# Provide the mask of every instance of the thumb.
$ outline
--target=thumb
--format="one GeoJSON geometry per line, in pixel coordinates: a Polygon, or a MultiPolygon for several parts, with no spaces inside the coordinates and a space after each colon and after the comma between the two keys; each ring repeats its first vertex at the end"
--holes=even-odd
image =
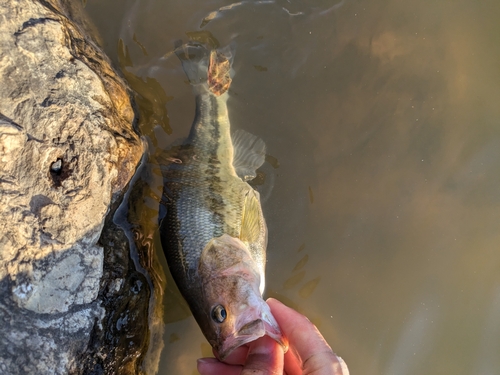
{"type": "Polygon", "coordinates": [[[284,354],[282,347],[273,339],[267,336],[263,336],[250,344],[246,362],[240,375],[269,375],[282,374],[284,364],[283,360],[284,354]]]}

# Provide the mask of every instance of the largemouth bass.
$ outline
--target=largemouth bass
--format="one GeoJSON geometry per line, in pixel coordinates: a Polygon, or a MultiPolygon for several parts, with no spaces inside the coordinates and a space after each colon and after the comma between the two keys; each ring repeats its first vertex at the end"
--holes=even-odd
{"type": "Polygon", "coordinates": [[[244,131],[236,132],[231,138],[227,104],[230,75],[234,51],[229,47],[219,50],[209,50],[200,44],[188,44],[175,49],[196,96],[196,115],[189,135],[182,145],[173,148],[169,155],[170,164],[163,168],[164,182],[164,197],[166,211],[160,226],[162,246],[172,275],[181,293],[186,300],[200,328],[220,359],[224,359],[236,348],[267,334],[278,342],[286,349],[287,343],[262,296],[264,290],[267,237],[267,229],[261,207],[259,194],[246,181],[254,177],[257,169],[263,164],[265,156],[265,145],[263,141],[244,131]]]}

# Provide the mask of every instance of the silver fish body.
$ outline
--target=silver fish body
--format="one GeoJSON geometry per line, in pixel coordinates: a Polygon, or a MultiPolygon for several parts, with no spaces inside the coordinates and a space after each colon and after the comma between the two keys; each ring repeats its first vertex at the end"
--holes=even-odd
{"type": "Polygon", "coordinates": [[[247,133],[241,132],[231,138],[227,103],[228,95],[227,90],[231,81],[229,74],[233,53],[230,48],[211,52],[202,45],[186,45],[176,50],[196,95],[196,114],[189,136],[183,144],[170,150],[170,160],[176,160],[164,167],[164,200],[166,204],[166,212],[160,227],[162,245],[172,275],[204,334],[222,360],[235,348],[266,334],[287,346],[278,326],[262,296],[265,283],[265,264],[267,240],[267,229],[261,208],[259,195],[246,181],[264,161],[265,147],[262,141],[247,133]]]}

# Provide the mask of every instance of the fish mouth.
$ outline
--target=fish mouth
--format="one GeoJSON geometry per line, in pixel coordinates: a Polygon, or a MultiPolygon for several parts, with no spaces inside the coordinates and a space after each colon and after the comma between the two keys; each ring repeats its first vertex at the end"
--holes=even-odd
{"type": "Polygon", "coordinates": [[[217,353],[217,357],[222,361],[226,358],[237,348],[250,342],[254,341],[259,338],[267,335],[273,339],[282,346],[285,353],[288,349],[288,341],[282,333],[276,321],[269,311],[269,313],[263,311],[261,318],[252,321],[244,325],[234,334],[226,338],[221,346],[220,350],[217,353]]]}
{"type": "Polygon", "coordinates": [[[265,328],[265,333],[283,347],[284,354],[288,351],[289,344],[287,338],[283,334],[278,324],[275,319],[269,311],[269,314],[263,313],[263,321],[265,328]]]}

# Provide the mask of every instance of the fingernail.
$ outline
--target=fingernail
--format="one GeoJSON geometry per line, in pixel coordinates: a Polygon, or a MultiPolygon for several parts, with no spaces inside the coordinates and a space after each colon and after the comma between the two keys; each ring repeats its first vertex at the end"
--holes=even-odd
{"type": "Polygon", "coordinates": [[[339,360],[341,366],[342,374],[343,375],[349,375],[349,371],[347,365],[343,359],[341,357],[337,356],[337,357],[339,360]]]}
{"type": "Polygon", "coordinates": [[[197,363],[200,364],[208,364],[219,363],[219,361],[215,358],[199,358],[198,360],[197,358],[197,363]]]}

